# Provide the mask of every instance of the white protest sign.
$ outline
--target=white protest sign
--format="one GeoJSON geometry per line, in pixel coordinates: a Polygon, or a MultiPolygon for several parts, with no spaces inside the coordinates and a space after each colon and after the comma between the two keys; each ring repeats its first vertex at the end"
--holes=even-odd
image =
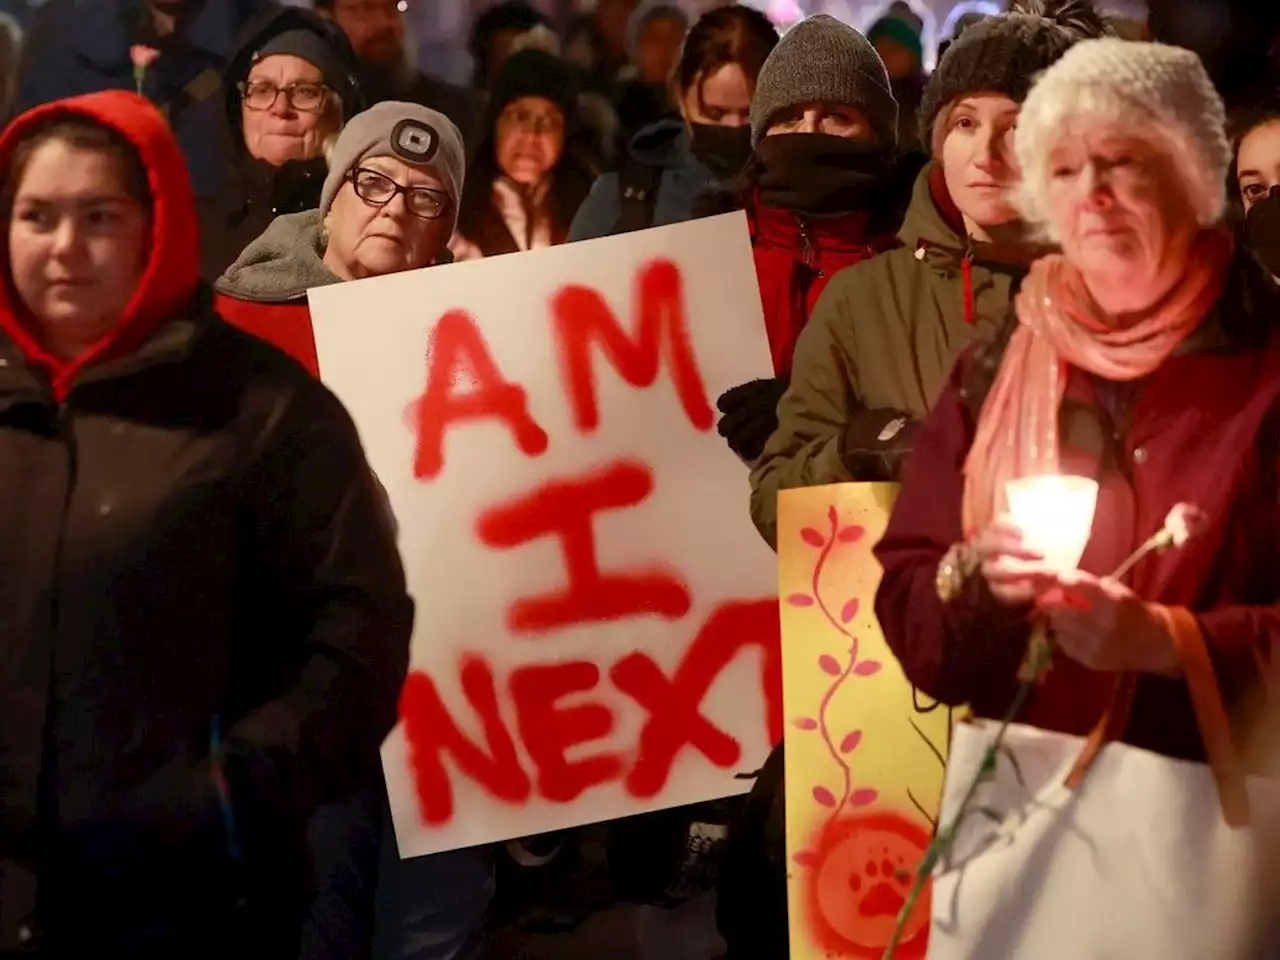
{"type": "Polygon", "coordinates": [[[748,519],[748,472],[715,432],[715,397],[733,385],[772,374],[745,217],[735,214],[628,235],[320,288],[309,293],[321,375],[353,415],[373,468],[391,496],[416,617],[409,678],[401,698],[400,723],[384,746],[383,758],[401,856],[410,857],[731,795],[745,789],[734,774],[759,768],[781,723],[775,560],[748,519]]]}

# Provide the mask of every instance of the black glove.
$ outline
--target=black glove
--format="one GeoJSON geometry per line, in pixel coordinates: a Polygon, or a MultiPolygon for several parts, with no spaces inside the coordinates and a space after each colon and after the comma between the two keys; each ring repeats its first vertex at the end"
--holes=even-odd
{"type": "Polygon", "coordinates": [[[918,422],[906,413],[888,408],[861,411],[853,416],[846,426],[840,442],[841,460],[857,482],[894,482],[898,480],[902,465],[911,451],[918,422]]]}
{"type": "Polygon", "coordinates": [[[789,384],[789,378],[783,377],[751,381],[732,388],[719,397],[716,405],[723,415],[718,423],[718,431],[735,453],[745,461],[751,462],[759,457],[767,441],[778,426],[777,405],[789,384]]]}

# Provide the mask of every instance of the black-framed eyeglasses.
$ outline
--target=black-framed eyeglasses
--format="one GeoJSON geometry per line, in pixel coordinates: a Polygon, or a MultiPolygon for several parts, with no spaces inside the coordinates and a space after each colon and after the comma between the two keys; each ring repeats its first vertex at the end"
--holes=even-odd
{"type": "Polygon", "coordinates": [[[322,83],[300,82],[281,87],[269,81],[249,81],[238,84],[242,100],[249,109],[257,111],[264,111],[272,108],[281,94],[285,96],[287,103],[294,109],[305,112],[316,112],[323,108],[330,88],[322,83]]]}
{"type": "Polygon", "coordinates": [[[439,219],[449,211],[452,201],[448,193],[434,188],[402,185],[386,175],[370,169],[358,167],[348,173],[347,178],[351,183],[356,194],[362,201],[375,206],[385,206],[398,194],[404,194],[406,207],[412,215],[425,220],[439,219]]]}

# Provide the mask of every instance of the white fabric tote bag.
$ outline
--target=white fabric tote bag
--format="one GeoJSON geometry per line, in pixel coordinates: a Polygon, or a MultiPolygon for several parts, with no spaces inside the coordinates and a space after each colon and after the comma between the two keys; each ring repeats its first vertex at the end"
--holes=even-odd
{"type": "MultiPolygon", "coordinates": [[[[1239,767],[1235,758],[1218,756],[1212,766],[1173,759],[1105,739],[1104,724],[1088,739],[1011,724],[994,772],[978,789],[950,850],[935,868],[928,960],[1243,960],[1257,955],[1258,924],[1276,921],[1266,907],[1280,911],[1280,889],[1275,888],[1280,782],[1235,774],[1235,785],[1223,785],[1239,767]]],[[[957,724],[947,765],[940,824],[950,825],[1000,726],[996,721],[957,724]]],[[[1210,671],[1187,669],[1203,735],[1207,724],[1222,735],[1226,715],[1210,671]]],[[[1203,642],[1197,628],[1184,659],[1184,668],[1205,666],[1203,642]]],[[[1212,754],[1233,751],[1220,737],[1204,736],[1212,754]]]]}

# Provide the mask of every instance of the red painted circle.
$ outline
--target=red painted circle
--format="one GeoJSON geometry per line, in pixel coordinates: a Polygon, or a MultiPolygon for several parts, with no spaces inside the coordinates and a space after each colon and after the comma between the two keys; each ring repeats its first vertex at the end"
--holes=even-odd
{"type": "MultiPolygon", "coordinates": [[[[809,923],[815,943],[834,957],[852,957],[879,960],[886,949],[930,838],[929,833],[897,813],[881,811],[843,818],[824,830],[815,849],[816,861],[808,870],[807,891],[809,923]]],[[[916,903],[894,957],[898,960],[924,960],[930,915],[929,886],[925,887],[916,903]]]]}

